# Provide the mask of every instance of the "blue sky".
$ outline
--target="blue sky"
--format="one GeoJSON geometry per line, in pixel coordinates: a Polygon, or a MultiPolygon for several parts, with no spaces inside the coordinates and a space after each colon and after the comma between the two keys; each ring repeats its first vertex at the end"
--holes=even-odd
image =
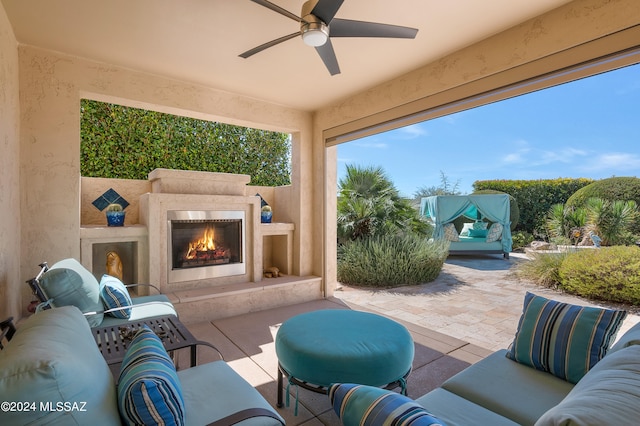
{"type": "Polygon", "coordinates": [[[419,187],[441,186],[441,171],[452,185],[458,182],[461,193],[472,193],[472,183],[478,180],[503,179],[552,179],[561,177],[602,179],[614,176],[638,176],[640,171],[640,64],[607,73],[414,125],[350,142],[338,146],[338,180],[345,175],[345,165],[381,166],[403,196],[412,197],[419,187]]]}

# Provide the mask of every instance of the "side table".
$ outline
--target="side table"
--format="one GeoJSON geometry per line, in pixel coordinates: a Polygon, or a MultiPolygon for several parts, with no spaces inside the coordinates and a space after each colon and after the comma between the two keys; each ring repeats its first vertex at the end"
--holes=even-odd
{"type": "Polygon", "coordinates": [[[147,318],[131,322],[126,325],[117,325],[91,328],[99,349],[109,366],[121,363],[126,353],[128,346],[136,331],[145,325],[155,332],[161,340],[167,352],[190,347],[190,367],[197,365],[197,345],[203,345],[208,346],[216,350],[222,356],[219,350],[210,343],[196,339],[186,327],[179,320],[176,316],[167,315],[147,318]]]}

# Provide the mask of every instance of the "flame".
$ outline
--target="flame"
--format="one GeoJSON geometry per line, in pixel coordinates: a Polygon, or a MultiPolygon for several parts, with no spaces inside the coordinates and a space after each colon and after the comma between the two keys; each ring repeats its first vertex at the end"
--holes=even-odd
{"type": "Polygon", "coordinates": [[[185,258],[190,260],[196,258],[198,252],[212,251],[216,249],[215,238],[215,234],[214,227],[208,226],[205,230],[202,237],[200,239],[193,241],[189,243],[189,247],[185,258]]]}

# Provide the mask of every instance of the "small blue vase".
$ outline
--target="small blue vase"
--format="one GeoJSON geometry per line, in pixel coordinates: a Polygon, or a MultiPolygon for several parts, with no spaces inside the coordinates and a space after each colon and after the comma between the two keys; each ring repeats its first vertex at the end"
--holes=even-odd
{"type": "Polygon", "coordinates": [[[123,226],[124,224],[125,216],[125,212],[123,211],[108,211],[106,212],[107,224],[109,226],[123,226]]]}
{"type": "Polygon", "coordinates": [[[272,219],[272,212],[261,212],[261,222],[264,223],[271,223],[272,219]]]}

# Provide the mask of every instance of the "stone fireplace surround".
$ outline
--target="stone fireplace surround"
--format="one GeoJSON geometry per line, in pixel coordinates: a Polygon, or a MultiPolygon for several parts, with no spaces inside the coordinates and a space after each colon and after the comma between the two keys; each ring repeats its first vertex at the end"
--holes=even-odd
{"type": "MultiPolygon", "coordinates": [[[[145,189],[137,194],[128,193],[133,206],[132,222],[125,221],[125,227],[110,227],[94,225],[95,219],[81,227],[81,262],[96,274],[102,265],[93,265],[91,245],[105,241],[137,241],[137,282],[149,282],[159,287],[175,305],[182,320],[188,322],[209,320],[323,298],[321,277],[293,275],[293,235],[296,227],[291,223],[260,224],[260,198],[255,196],[256,188],[247,186],[250,179],[248,175],[156,169],[149,174],[149,183],[142,181],[145,189]],[[245,252],[246,274],[175,283],[168,282],[168,261],[167,212],[173,210],[206,210],[210,209],[243,211],[245,215],[245,252]],[[279,278],[263,278],[263,269],[276,264],[286,275],[279,278]]],[[[127,185],[122,180],[87,180],[86,188],[96,186],[86,194],[83,182],[83,199],[92,200],[94,195],[112,187],[122,193],[118,184],[127,185]]]]}

